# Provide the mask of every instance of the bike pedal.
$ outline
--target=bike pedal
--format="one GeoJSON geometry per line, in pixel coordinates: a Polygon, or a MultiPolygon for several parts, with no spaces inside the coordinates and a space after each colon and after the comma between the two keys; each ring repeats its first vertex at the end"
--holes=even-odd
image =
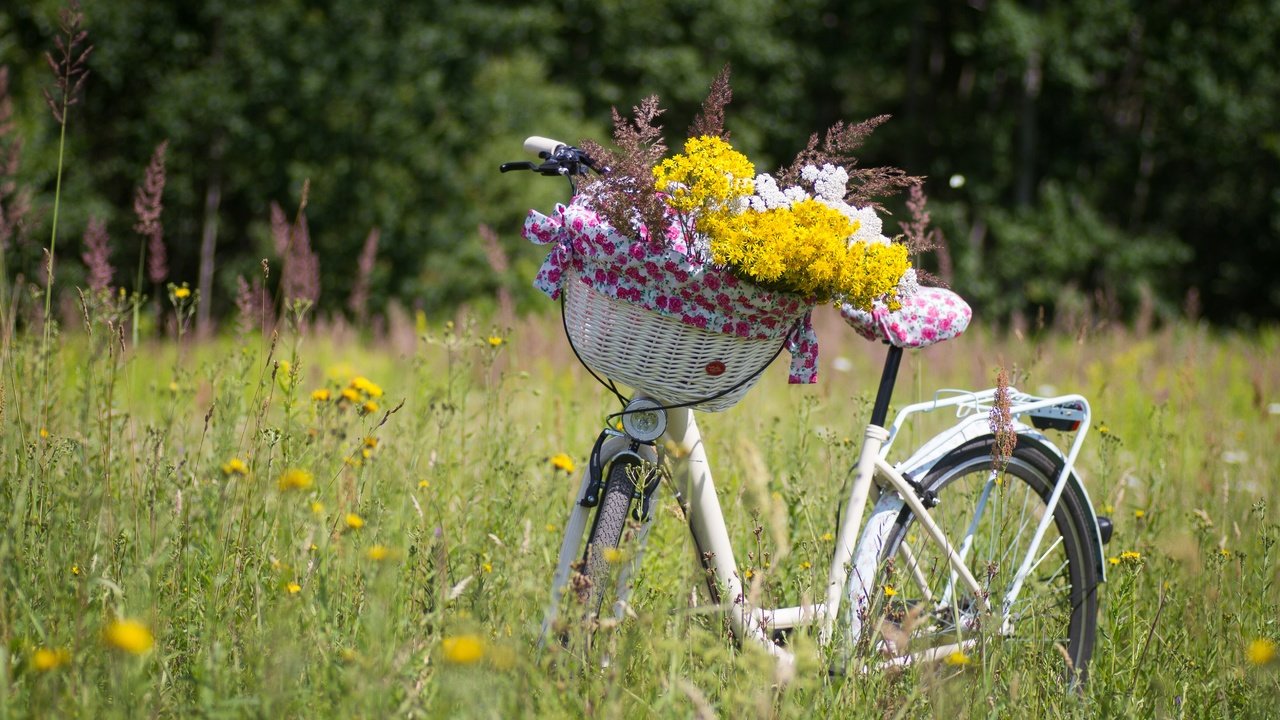
{"type": "Polygon", "coordinates": [[[1097,523],[1101,540],[1104,545],[1109,543],[1113,534],[1114,526],[1112,521],[1109,517],[1103,516],[1097,516],[1097,523]]]}

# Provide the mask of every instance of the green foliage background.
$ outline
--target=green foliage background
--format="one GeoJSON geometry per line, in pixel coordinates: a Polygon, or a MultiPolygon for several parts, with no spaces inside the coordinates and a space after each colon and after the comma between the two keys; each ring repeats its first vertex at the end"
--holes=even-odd
{"type": "MultiPolygon", "coordinates": [[[[1083,309],[1128,319],[1144,308],[1169,317],[1190,302],[1213,321],[1246,326],[1280,317],[1280,286],[1271,277],[1280,260],[1280,98],[1273,38],[1280,37],[1280,2],[1256,0],[1229,3],[994,0],[907,2],[652,0],[403,3],[386,0],[279,0],[268,3],[132,1],[90,3],[85,11],[94,51],[84,100],[71,114],[66,246],[71,254],[90,214],[108,218],[118,267],[133,267],[139,240],[132,231],[131,194],[156,143],[170,139],[165,225],[174,279],[195,279],[208,190],[220,190],[214,312],[227,313],[236,279],[272,255],[267,229],[269,202],[296,207],[304,178],[311,182],[308,218],[322,265],[322,308],[337,313],[351,290],[359,246],[373,226],[383,232],[372,303],[377,310],[393,298],[436,314],[508,287],[532,307],[528,282],[539,253],[517,237],[523,212],[564,198],[562,185],[495,173],[498,162],[519,158],[524,135],[607,138],[611,106],[626,109],[652,92],[664,98],[669,141],[677,142],[717,69],[732,62],[736,95],[728,121],[736,143],[764,168],[786,162],[811,133],[839,120],[894,114],[865,149],[865,164],[893,164],[927,177],[933,213],[952,245],[944,275],[989,318],[1046,308],[1051,315],[1083,309]],[[503,277],[489,269],[477,239],[481,222],[494,226],[514,261],[503,277]]],[[[52,81],[42,55],[56,33],[57,1],[37,0],[0,10],[0,63],[10,66],[23,158],[18,180],[36,190],[37,210],[26,241],[8,254],[8,271],[34,277],[51,202],[57,134],[39,92],[52,81]]],[[[71,260],[59,266],[68,287],[84,272],[71,260]]]]}

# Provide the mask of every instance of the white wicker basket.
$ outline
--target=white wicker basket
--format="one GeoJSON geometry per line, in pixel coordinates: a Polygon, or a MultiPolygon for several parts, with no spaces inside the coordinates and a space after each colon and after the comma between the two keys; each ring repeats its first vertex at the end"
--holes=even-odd
{"type": "Polygon", "coordinates": [[[565,319],[570,341],[585,364],[600,374],[668,404],[698,403],[691,407],[705,411],[723,411],[740,401],[758,380],[762,370],[775,358],[791,327],[780,327],[776,338],[750,339],[704,330],[599,292],[581,280],[577,272],[568,267],[563,280],[565,319]],[[731,388],[724,396],[708,399],[731,388]]]}

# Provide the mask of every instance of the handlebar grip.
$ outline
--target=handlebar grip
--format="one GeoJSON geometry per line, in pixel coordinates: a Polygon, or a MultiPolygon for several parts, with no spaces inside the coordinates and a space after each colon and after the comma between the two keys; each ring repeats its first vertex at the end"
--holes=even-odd
{"type": "Polygon", "coordinates": [[[544,137],[538,136],[531,136],[524,141],[524,150],[539,157],[548,157],[554,155],[559,148],[567,146],[567,143],[544,137]]]}

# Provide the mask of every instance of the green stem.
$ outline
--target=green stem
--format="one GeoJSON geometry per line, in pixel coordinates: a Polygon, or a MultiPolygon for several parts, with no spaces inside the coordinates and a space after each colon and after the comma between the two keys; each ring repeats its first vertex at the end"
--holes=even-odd
{"type": "Polygon", "coordinates": [[[46,286],[44,304],[42,351],[42,380],[41,427],[45,427],[47,423],[49,367],[50,363],[47,356],[51,339],[51,299],[53,283],[54,262],[60,205],[60,194],[64,160],[67,105],[64,98],[61,117],[59,145],[55,189],[55,198],[52,218],[51,238],[46,268],[46,286]]]}

